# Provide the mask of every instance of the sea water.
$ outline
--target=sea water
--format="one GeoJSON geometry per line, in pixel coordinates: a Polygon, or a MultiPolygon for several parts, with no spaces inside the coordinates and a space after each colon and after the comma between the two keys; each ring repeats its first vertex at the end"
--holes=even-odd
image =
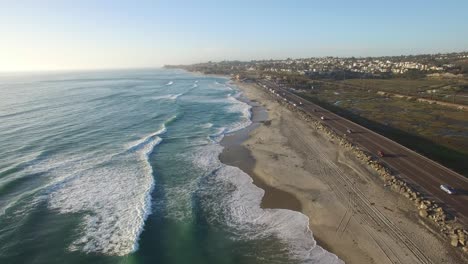
{"type": "Polygon", "coordinates": [[[226,78],[196,75],[179,70],[149,69],[139,70],[14,74],[0,74],[0,263],[340,263],[336,256],[317,246],[308,225],[308,218],[300,213],[282,209],[261,209],[260,204],[264,191],[252,184],[252,179],[238,168],[224,165],[217,159],[223,148],[219,143],[224,135],[246,127],[251,123],[249,105],[238,100],[240,91],[226,78]]]}

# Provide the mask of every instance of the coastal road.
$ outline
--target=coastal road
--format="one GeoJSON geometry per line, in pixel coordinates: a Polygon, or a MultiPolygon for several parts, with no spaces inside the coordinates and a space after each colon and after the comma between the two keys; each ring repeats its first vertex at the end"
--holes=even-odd
{"type": "Polygon", "coordinates": [[[270,81],[263,80],[258,83],[265,89],[273,89],[275,93],[279,95],[277,99],[288,101],[318,120],[339,134],[344,134],[352,142],[361,148],[377,156],[379,150],[386,154],[383,158],[378,157],[399,176],[404,179],[414,188],[429,198],[442,205],[466,227],[468,223],[468,179],[461,175],[415,152],[385,137],[321,107],[281,87],[270,81]],[[457,194],[453,195],[449,195],[440,189],[440,184],[448,184],[457,190],[457,194]],[[350,134],[347,133],[348,128],[354,132],[350,134]],[[325,121],[320,119],[321,115],[325,117],[325,121]]]}

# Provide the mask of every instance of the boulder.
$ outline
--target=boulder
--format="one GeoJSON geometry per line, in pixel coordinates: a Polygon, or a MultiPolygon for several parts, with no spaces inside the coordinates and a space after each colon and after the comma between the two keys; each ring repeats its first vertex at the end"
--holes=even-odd
{"type": "Polygon", "coordinates": [[[445,213],[440,213],[439,215],[439,219],[442,221],[446,221],[447,219],[447,217],[445,213]]]}
{"type": "Polygon", "coordinates": [[[423,209],[426,210],[428,208],[426,204],[424,203],[420,203],[419,205],[419,209],[423,209]]]}
{"type": "Polygon", "coordinates": [[[466,242],[463,238],[463,240],[459,239],[458,241],[461,245],[466,246],[466,242]]]}
{"type": "Polygon", "coordinates": [[[453,247],[457,247],[459,243],[458,239],[451,239],[451,244],[453,247]]]}
{"type": "Polygon", "coordinates": [[[466,245],[465,235],[464,232],[459,232],[458,235],[458,239],[460,244],[464,246],[466,245]]]}
{"type": "Polygon", "coordinates": [[[427,217],[428,215],[428,214],[427,210],[423,209],[420,209],[419,211],[419,215],[422,217],[427,217]]]}

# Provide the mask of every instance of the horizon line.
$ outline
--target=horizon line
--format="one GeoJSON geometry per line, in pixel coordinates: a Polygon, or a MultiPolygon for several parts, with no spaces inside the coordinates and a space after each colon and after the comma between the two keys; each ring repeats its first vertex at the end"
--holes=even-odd
{"type": "Polygon", "coordinates": [[[146,66],[124,67],[107,67],[85,68],[52,69],[38,69],[16,70],[0,70],[0,74],[13,74],[36,73],[52,73],[75,72],[100,71],[104,71],[133,70],[156,69],[160,69],[166,66],[191,65],[213,62],[215,63],[222,62],[237,61],[241,62],[264,61],[270,61],[268,60],[279,61],[291,59],[294,60],[300,59],[323,58],[331,57],[334,58],[371,58],[394,57],[417,56],[445,54],[462,53],[468,53],[468,50],[463,50],[461,51],[440,52],[434,53],[417,53],[411,54],[389,55],[367,56],[336,56],[330,55],[318,56],[296,57],[271,58],[265,59],[266,58],[258,59],[243,60],[237,59],[207,60],[190,63],[164,64],[156,66],[146,66]]]}

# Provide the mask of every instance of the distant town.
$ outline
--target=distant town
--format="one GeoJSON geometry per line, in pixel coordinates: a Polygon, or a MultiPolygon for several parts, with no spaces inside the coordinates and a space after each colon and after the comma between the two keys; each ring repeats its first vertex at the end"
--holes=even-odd
{"type": "Polygon", "coordinates": [[[190,65],[169,65],[165,68],[180,68],[188,71],[229,76],[234,80],[252,83],[263,83],[268,82],[351,120],[396,141],[433,159],[467,176],[468,170],[463,162],[468,154],[468,134],[466,130],[466,112],[468,108],[468,51],[437,54],[374,57],[332,57],[267,60],[207,62],[190,65]]]}
{"type": "Polygon", "coordinates": [[[468,52],[456,52],[454,53],[398,56],[372,57],[359,58],[355,57],[332,57],[310,58],[275,60],[255,60],[247,62],[237,61],[227,61],[202,63],[185,66],[177,65],[164,67],[171,68],[184,68],[191,71],[199,71],[208,74],[238,74],[247,76],[254,73],[260,73],[264,75],[293,74],[303,75],[316,79],[339,79],[362,78],[389,78],[402,77],[417,78],[433,74],[434,76],[443,75],[447,77],[462,77],[468,73],[468,52]]]}

